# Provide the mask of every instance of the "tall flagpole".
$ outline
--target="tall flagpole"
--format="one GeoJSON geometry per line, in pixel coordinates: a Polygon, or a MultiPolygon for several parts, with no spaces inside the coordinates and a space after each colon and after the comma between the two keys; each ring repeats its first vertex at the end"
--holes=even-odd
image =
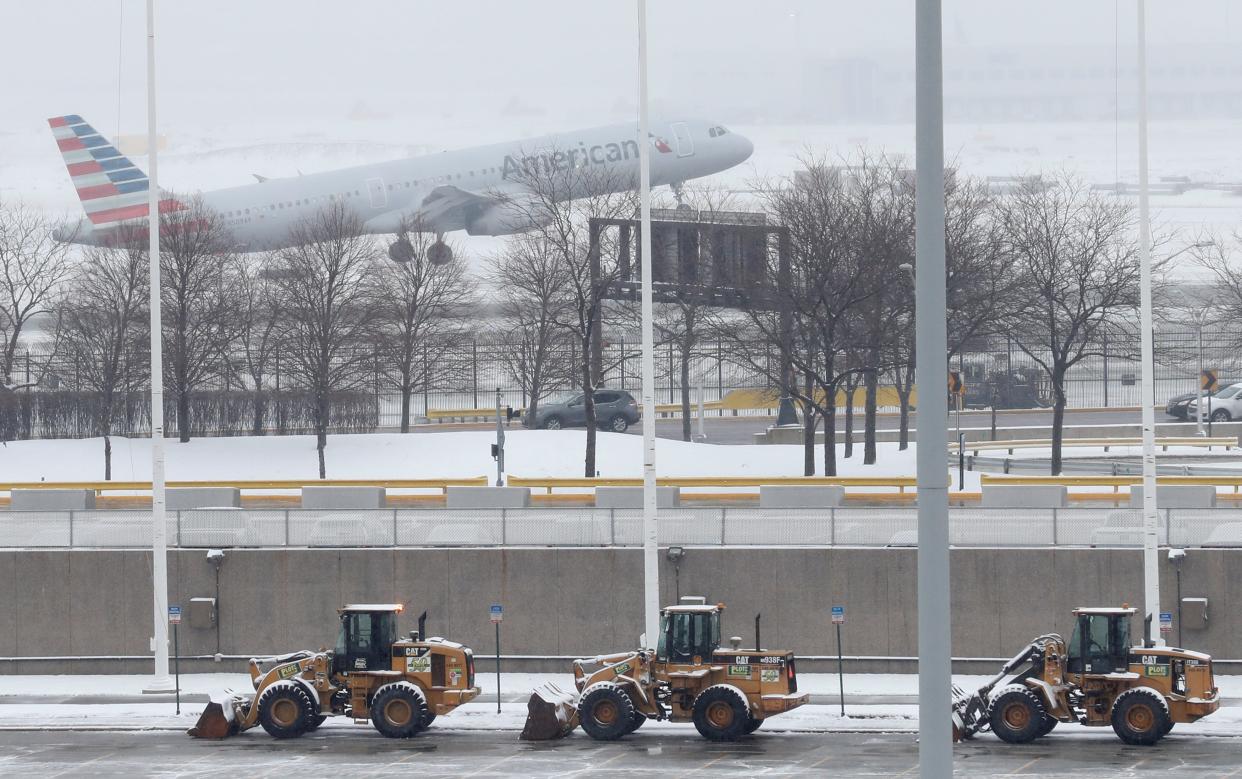
{"type": "Polygon", "coordinates": [[[936,779],[953,775],[951,712],[951,627],[950,606],[947,453],[947,359],[943,135],[941,0],[917,0],[916,13],[916,374],[919,391],[919,422],[917,426],[917,482],[918,550],[917,555],[919,683],[919,762],[921,777],[936,779]]]}
{"type": "Polygon", "coordinates": [[[173,691],[173,683],[169,676],[167,556],[163,436],[164,432],[163,409],[160,273],[159,204],[160,195],[157,174],[157,141],[156,124],[154,0],[146,0],[147,40],[148,188],[148,218],[150,277],[151,444],[152,464],[152,543],[154,675],[144,692],[173,691]]]}
{"type": "Polygon", "coordinates": [[[639,68],[639,96],[640,214],[642,362],[643,468],[643,514],[642,523],[644,586],[644,631],[647,648],[654,648],[658,641],[659,617],[659,572],[657,514],[654,357],[651,218],[650,207],[650,136],[648,106],[646,0],[638,0],[639,68]]]}
{"type": "Polygon", "coordinates": [[[1158,518],[1154,429],[1155,424],[1153,363],[1154,363],[1151,242],[1149,214],[1145,0],[1138,0],[1138,72],[1139,244],[1141,311],[1141,356],[1142,374],[1141,397],[1143,488],[1142,504],[1143,520],[1143,560],[1145,615],[1147,622],[1147,636],[1156,646],[1163,646],[1159,620],[1160,602],[1158,544],[1158,518]]]}

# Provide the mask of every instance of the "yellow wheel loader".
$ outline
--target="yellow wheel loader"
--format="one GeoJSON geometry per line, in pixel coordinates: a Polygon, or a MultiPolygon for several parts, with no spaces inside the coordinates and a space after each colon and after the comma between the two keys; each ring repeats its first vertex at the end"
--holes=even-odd
{"type": "Polygon", "coordinates": [[[212,700],[188,735],[200,738],[225,738],[258,725],[275,738],[294,738],[318,728],[328,716],[348,716],[358,723],[370,720],[378,732],[390,738],[410,738],[428,727],[438,714],[445,714],[478,696],[472,650],[441,638],[425,638],[425,611],[408,639],[398,639],[397,620],[403,606],[396,604],[348,605],[339,610],[340,627],[334,651],[302,651],[260,661],[251,658],[249,668],[255,691],[253,695],[227,695],[224,701],[212,700]]]}
{"type": "Polygon", "coordinates": [[[990,730],[1007,743],[1027,743],[1048,734],[1059,723],[1077,722],[1089,726],[1112,726],[1119,739],[1131,745],[1152,745],[1168,734],[1176,723],[1191,723],[1217,710],[1220,702],[1209,655],[1177,648],[1130,645],[1130,620],[1135,608],[1075,608],[1075,628],[1068,644],[1058,634],[1041,635],[1007,663],[995,677],[973,694],[954,688],[954,740],[973,737],[977,732],[990,730]]]}
{"type": "Polygon", "coordinates": [[[683,598],[681,604],[663,609],[657,650],[644,649],[574,661],[575,685],[579,694],[575,712],[571,697],[554,689],[537,690],[531,701],[523,739],[538,740],[567,735],[578,721],[590,736],[598,740],[616,740],[640,728],[647,720],[692,721],[701,735],[713,741],[731,741],[757,730],[767,717],[799,707],[808,701],[808,694],[797,694],[795,659],[791,651],[739,649],[740,639],[732,639],[733,648],[720,648],[720,621],[723,604],[706,605],[703,598],[683,598]]]}

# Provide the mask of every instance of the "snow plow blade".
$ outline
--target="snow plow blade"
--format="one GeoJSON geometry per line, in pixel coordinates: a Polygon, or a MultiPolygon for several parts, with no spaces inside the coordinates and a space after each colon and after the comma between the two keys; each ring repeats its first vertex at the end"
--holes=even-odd
{"type": "Polygon", "coordinates": [[[549,683],[536,687],[528,702],[528,716],[520,736],[520,740],[537,741],[558,739],[569,735],[579,724],[578,712],[574,701],[575,695],[563,691],[554,685],[549,683]]]}
{"type": "Polygon", "coordinates": [[[223,704],[213,699],[203,711],[194,727],[187,731],[188,735],[195,738],[210,739],[224,739],[239,732],[236,720],[234,716],[231,701],[227,701],[223,704]]]}
{"type": "Polygon", "coordinates": [[[979,693],[966,693],[954,684],[953,691],[952,722],[953,726],[953,743],[972,738],[986,726],[987,700],[979,693]]]}

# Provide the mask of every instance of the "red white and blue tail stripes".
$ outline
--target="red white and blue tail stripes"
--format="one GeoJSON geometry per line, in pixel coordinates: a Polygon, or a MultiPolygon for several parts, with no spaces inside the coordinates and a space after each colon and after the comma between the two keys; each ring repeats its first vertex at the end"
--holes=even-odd
{"type": "MultiPolygon", "coordinates": [[[[126,221],[147,218],[149,211],[148,201],[149,183],[147,175],[117,150],[115,146],[77,115],[51,117],[48,121],[66,164],[71,179],[88,217],[94,226],[103,227],[126,221]]],[[[160,213],[181,209],[181,205],[172,199],[161,199],[160,213]]]]}

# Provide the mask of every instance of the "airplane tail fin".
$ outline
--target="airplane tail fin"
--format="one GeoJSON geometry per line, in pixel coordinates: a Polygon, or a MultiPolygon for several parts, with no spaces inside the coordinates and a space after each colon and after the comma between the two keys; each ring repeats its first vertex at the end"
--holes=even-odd
{"type": "MultiPolygon", "coordinates": [[[[147,218],[148,213],[149,181],[147,175],[79,115],[68,115],[47,119],[65,162],[69,174],[89,220],[97,228],[109,227],[121,222],[147,218]]],[[[160,201],[160,212],[173,210],[178,206],[172,198],[160,201]]]]}

